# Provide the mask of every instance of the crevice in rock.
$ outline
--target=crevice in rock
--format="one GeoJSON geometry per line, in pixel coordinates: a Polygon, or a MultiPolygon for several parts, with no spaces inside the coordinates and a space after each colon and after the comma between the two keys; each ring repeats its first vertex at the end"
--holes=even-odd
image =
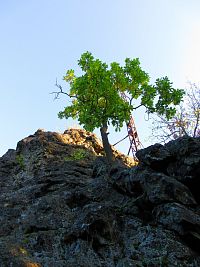
{"type": "Polygon", "coordinates": [[[69,208],[73,209],[77,207],[80,207],[81,208],[90,203],[91,200],[87,196],[82,193],[78,192],[74,192],[76,193],[73,193],[69,200],[68,199],[66,204],[70,207],[69,208]]]}
{"type": "Polygon", "coordinates": [[[64,236],[63,242],[65,243],[63,244],[70,245],[78,239],[78,237],[74,234],[71,234],[64,236]]]}
{"type": "Polygon", "coordinates": [[[144,222],[144,225],[149,224],[154,221],[153,210],[155,206],[150,202],[145,199],[145,197],[143,198],[138,199],[137,204],[137,206],[139,209],[137,216],[140,219],[144,222]]]}
{"type": "Polygon", "coordinates": [[[167,160],[160,161],[156,161],[151,163],[151,169],[157,172],[164,173],[162,174],[169,175],[167,169],[168,165],[172,162],[175,162],[176,160],[176,158],[175,157],[171,157],[169,158],[165,159],[167,160]]]}
{"type": "Polygon", "coordinates": [[[190,231],[185,235],[181,238],[185,244],[189,247],[196,253],[199,255],[200,253],[200,231],[196,232],[192,230],[190,231]]]}
{"type": "Polygon", "coordinates": [[[101,253],[99,251],[108,246],[116,241],[116,237],[113,236],[113,229],[109,227],[109,223],[107,223],[102,220],[96,220],[91,224],[86,227],[84,231],[77,233],[72,233],[64,237],[63,241],[65,245],[70,245],[75,242],[79,239],[87,242],[98,256],[102,258],[103,258],[101,253]]]}
{"type": "MultiPolygon", "coordinates": [[[[63,185],[66,183],[62,180],[46,180],[44,184],[40,189],[40,191],[35,193],[35,198],[38,198],[44,196],[49,193],[52,192],[56,191],[58,189],[56,188],[51,188],[52,186],[56,185],[60,185],[64,184],[63,185]]],[[[38,182],[40,184],[41,182],[42,181],[38,182]]]]}
{"type": "Polygon", "coordinates": [[[137,198],[143,195],[144,193],[144,191],[142,187],[140,182],[138,181],[134,182],[133,182],[121,184],[119,185],[116,183],[113,184],[113,188],[119,193],[123,195],[128,195],[126,196],[137,198]]]}
{"type": "Polygon", "coordinates": [[[65,181],[61,180],[56,180],[46,179],[45,181],[43,180],[38,181],[38,184],[43,184],[43,183],[49,186],[51,186],[57,184],[61,184],[65,181]]]}
{"type": "Polygon", "coordinates": [[[84,232],[79,235],[79,239],[80,238],[90,243],[94,251],[99,255],[99,250],[104,247],[112,243],[115,243],[118,237],[117,236],[114,230],[109,223],[110,222],[104,222],[103,220],[99,219],[98,219],[88,226],[88,227],[84,232]]]}
{"type": "Polygon", "coordinates": [[[47,232],[45,231],[55,230],[48,227],[40,227],[34,226],[30,226],[26,228],[24,232],[25,234],[29,234],[41,232],[47,232]]]}
{"type": "Polygon", "coordinates": [[[197,203],[198,204],[200,204],[200,195],[199,191],[200,185],[200,167],[199,167],[195,169],[191,175],[192,176],[186,177],[187,178],[183,181],[183,185],[184,184],[188,187],[197,203]]]}

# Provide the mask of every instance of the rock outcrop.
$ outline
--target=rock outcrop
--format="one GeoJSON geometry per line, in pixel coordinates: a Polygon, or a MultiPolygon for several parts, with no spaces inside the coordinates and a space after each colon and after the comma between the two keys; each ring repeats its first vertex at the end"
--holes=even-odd
{"type": "Polygon", "coordinates": [[[111,267],[142,266],[200,266],[200,196],[199,192],[200,184],[200,138],[185,137],[169,143],[164,146],[157,144],[137,152],[139,163],[136,167],[133,161],[115,150],[115,155],[118,159],[118,163],[111,170],[107,167],[103,154],[102,144],[95,135],[80,129],[71,129],[63,134],[47,132],[40,130],[19,142],[15,150],[9,150],[0,160],[0,267],[111,267]]]}

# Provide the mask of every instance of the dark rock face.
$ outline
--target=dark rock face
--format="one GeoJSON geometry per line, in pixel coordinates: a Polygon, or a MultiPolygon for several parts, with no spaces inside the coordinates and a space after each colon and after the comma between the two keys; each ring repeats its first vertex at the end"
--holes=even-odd
{"type": "Polygon", "coordinates": [[[138,166],[130,167],[132,161],[115,150],[115,155],[119,160],[118,164],[109,170],[104,159],[101,142],[94,135],[83,130],[73,129],[62,134],[39,131],[19,142],[16,150],[9,150],[0,160],[0,267],[92,267],[161,266],[200,266],[200,196],[199,192],[200,184],[200,139],[185,137],[169,143],[164,146],[157,144],[138,152],[137,156],[140,161],[138,166]]]}

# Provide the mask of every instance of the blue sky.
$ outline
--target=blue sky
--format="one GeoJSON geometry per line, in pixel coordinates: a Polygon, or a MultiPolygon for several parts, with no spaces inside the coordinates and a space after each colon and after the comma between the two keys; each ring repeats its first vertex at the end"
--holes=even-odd
{"type": "MultiPolygon", "coordinates": [[[[184,88],[188,80],[199,82],[200,64],[200,0],[194,0],[79,0],[9,0],[0,2],[0,30],[1,34],[0,51],[0,75],[1,79],[0,88],[0,155],[4,154],[9,148],[15,148],[18,141],[27,136],[34,133],[39,127],[46,130],[63,132],[67,127],[78,125],[74,121],[59,120],[56,115],[67,103],[65,96],[55,102],[50,92],[56,89],[54,85],[57,78],[64,88],[62,78],[67,69],[75,69],[78,75],[77,61],[82,53],[86,51],[92,52],[94,56],[108,63],[116,60],[122,64],[126,57],[134,58],[139,56],[143,69],[151,75],[152,83],[159,77],[168,76],[174,83],[175,87],[184,88]]],[[[149,138],[150,133],[149,123],[144,120],[144,111],[138,110],[134,115],[140,139],[145,146],[150,145],[149,138]]],[[[125,129],[118,135],[111,130],[110,141],[114,143],[126,134],[125,129]]],[[[128,144],[124,142],[117,148],[126,153],[128,144]]]]}

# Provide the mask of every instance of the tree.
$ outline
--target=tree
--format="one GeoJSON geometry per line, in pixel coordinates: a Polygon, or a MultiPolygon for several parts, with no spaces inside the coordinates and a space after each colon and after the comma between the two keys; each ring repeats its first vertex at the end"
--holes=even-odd
{"type": "Polygon", "coordinates": [[[177,112],[173,115],[169,121],[165,115],[158,115],[152,118],[153,122],[152,134],[155,138],[161,142],[166,143],[167,141],[174,140],[185,135],[193,137],[200,137],[200,88],[194,83],[189,83],[189,88],[187,88],[183,101],[177,108],[177,112]]]}
{"type": "Polygon", "coordinates": [[[126,58],[123,68],[119,63],[114,62],[110,64],[110,68],[106,63],[101,62],[99,59],[95,59],[89,51],[82,54],[78,64],[82,71],[82,75],[76,77],[73,69],[68,70],[63,79],[69,84],[69,88],[68,92],[64,92],[61,86],[57,85],[61,91],[55,93],[57,97],[61,92],[65,94],[72,100],[70,105],[66,106],[64,111],[59,112],[59,118],[77,118],[80,124],[87,130],[92,131],[96,128],[100,128],[103,144],[107,159],[110,164],[115,160],[108,139],[107,133],[108,125],[114,126],[116,131],[120,130],[124,122],[128,122],[132,111],[142,106],[146,107],[148,113],[156,112],[169,118],[175,114],[176,110],[174,106],[180,103],[183,94],[182,90],[173,88],[171,83],[167,77],[156,80],[155,85],[150,85],[149,80],[149,76],[140,66],[139,58],[134,59],[126,58]],[[121,95],[125,91],[130,102],[125,101],[121,95]],[[133,103],[133,101],[138,102],[139,99],[139,104],[133,103]]]}

